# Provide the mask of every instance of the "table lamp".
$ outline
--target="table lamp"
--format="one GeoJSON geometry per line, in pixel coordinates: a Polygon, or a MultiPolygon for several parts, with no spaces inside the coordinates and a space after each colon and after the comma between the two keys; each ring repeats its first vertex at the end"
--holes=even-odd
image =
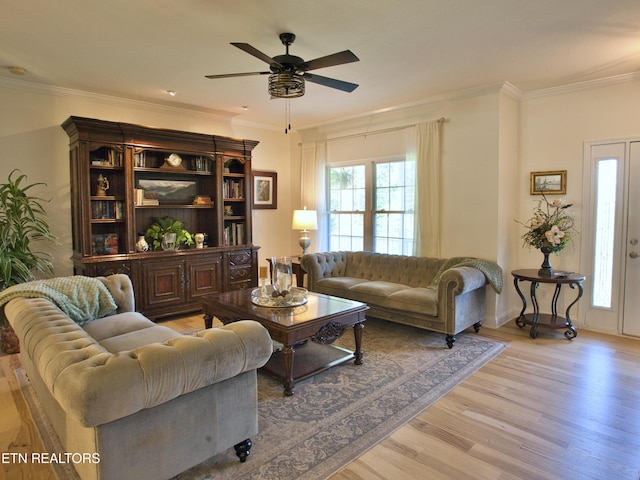
{"type": "Polygon", "coordinates": [[[301,236],[299,240],[299,244],[303,250],[303,254],[306,254],[311,241],[308,235],[308,230],[317,230],[317,214],[315,210],[308,210],[305,206],[303,210],[294,210],[292,225],[292,229],[301,231],[301,236]]]}

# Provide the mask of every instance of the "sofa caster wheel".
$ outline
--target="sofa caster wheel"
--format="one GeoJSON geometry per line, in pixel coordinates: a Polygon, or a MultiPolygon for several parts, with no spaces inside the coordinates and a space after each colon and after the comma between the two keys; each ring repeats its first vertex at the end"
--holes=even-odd
{"type": "Polygon", "coordinates": [[[455,342],[456,339],[454,335],[447,335],[446,338],[446,342],[449,349],[453,348],[453,346],[455,342]]]}
{"type": "Polygon", "coordinates": [[[241,463],[244,463],[250,454],[250,450],[252,446],[252,443],[250,439],[248,439],[234,446],[236,454],[239,458],[241,463]]]}
{"type": "Polygon", "coordinates": [[[479,322],[478,322],[473,325],[475,333],[479,333],[481,327],[481,323],[479,322]]]}

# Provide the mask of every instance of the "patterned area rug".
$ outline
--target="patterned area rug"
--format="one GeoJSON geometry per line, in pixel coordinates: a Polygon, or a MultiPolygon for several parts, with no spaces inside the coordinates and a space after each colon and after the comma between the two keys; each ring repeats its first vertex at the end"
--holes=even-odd
{"type": "MultiPolygon", "coordinates": [[[[472,332],[459,335],[453,349],[447,349],[443,335],[369,318],[365,324],[363,337],[364,363],[359,366],[349,362],[296,384],[294,397],[283,397],[281,383],[266,374],[259,373],[259,434],[252,438],[253,447],[246,463],[240,464],[232,448],[177,476],[174,480],[262,480],[325,479],[338,471],[425,409],[502,351],[506,345],[479,336],[472,332]]],[[[47,431],[47,422],[33,400],[28,402],[39,429],[47,431]]],[[[353,336],[349,330],[335,344],[353,349],[353,336]]],[[[46,442],[58,440],[50,434],[42,436],[49,451],[55,451],[56,446],[46,442]]],[[[27,384],[22,389],[25,399],[34,395],[27,384]]],[[[66,479],[70,472],[58,473],[61,479],[66,479]]],[[[305,347],[301,346],[295,355],[302,355],[305,347]]]]}

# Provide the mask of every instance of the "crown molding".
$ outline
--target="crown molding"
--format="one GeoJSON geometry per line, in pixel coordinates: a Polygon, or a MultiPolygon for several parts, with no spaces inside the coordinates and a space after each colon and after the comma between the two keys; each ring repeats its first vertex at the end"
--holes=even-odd
{"type": "Polygon", "coordinates": [[[525,92],[522,98],[528,99],[565,94],[591,89],[630,83],[640,82],[640,72],[633,72],[624,74],[576,83],[525,92]]]}
{"type": "Polygon", "coordinates": [[[298,131],[303,131],[315,128],[320,128],[328,126],[333,126],[356,120],[375,117],[384,114],[389,114],[395,112],[406,111],[428,107],[441,102],[461,100],[469,98],[477,97],[499,93],[503,93],[519,101],[523,96],[523,92],[512,84],[506,81],[502,81],[493,83],[456,91],[452,91],[441,94],[428,97],[419,101],[394,106],[340,118],[328,122],[306,125],[298,128],[298,131]]]}
{"type": "Polygon", "coordinates": [[[524,92],[520,89],[509,82],[505,81],[502,86],[500,91],[510,97],[516,100],[520,100],[524,97],[524,92]]]}
{"type": "Polygon", "coordinates": [[[111,106],[150,111],[160,113],[174,113],[178,111],[192,115],[201,115],[210,120],[214,118],[217,122],[262,129],[277,131],[277,127],[242,120],[234,118],[235,114],[190,106],[179,106],[132,99],[74,89],[31,82],[4,77],[0,77],[0,87],[15,89],[43,95],[57,96],[104,104],[111,106]]]}

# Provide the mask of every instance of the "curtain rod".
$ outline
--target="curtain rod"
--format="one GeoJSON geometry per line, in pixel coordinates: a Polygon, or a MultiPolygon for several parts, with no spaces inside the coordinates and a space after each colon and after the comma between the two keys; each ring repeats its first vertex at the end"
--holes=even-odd
{"type": "MultiPolygon", "coordinates": [[[[414,126],[418,124],[411,124],[402,126],[394,127],[390,127],[390,128],[361,133],[351,134],[340,136],[328,138],[324,141],[340,140],[343,139],[360,137],[385,133],[402,130],[403,130],[414,126]]],[[[436,121],[442,124],[448,121],[448,118],[442,117],[436,120],[436,121]]]]}

